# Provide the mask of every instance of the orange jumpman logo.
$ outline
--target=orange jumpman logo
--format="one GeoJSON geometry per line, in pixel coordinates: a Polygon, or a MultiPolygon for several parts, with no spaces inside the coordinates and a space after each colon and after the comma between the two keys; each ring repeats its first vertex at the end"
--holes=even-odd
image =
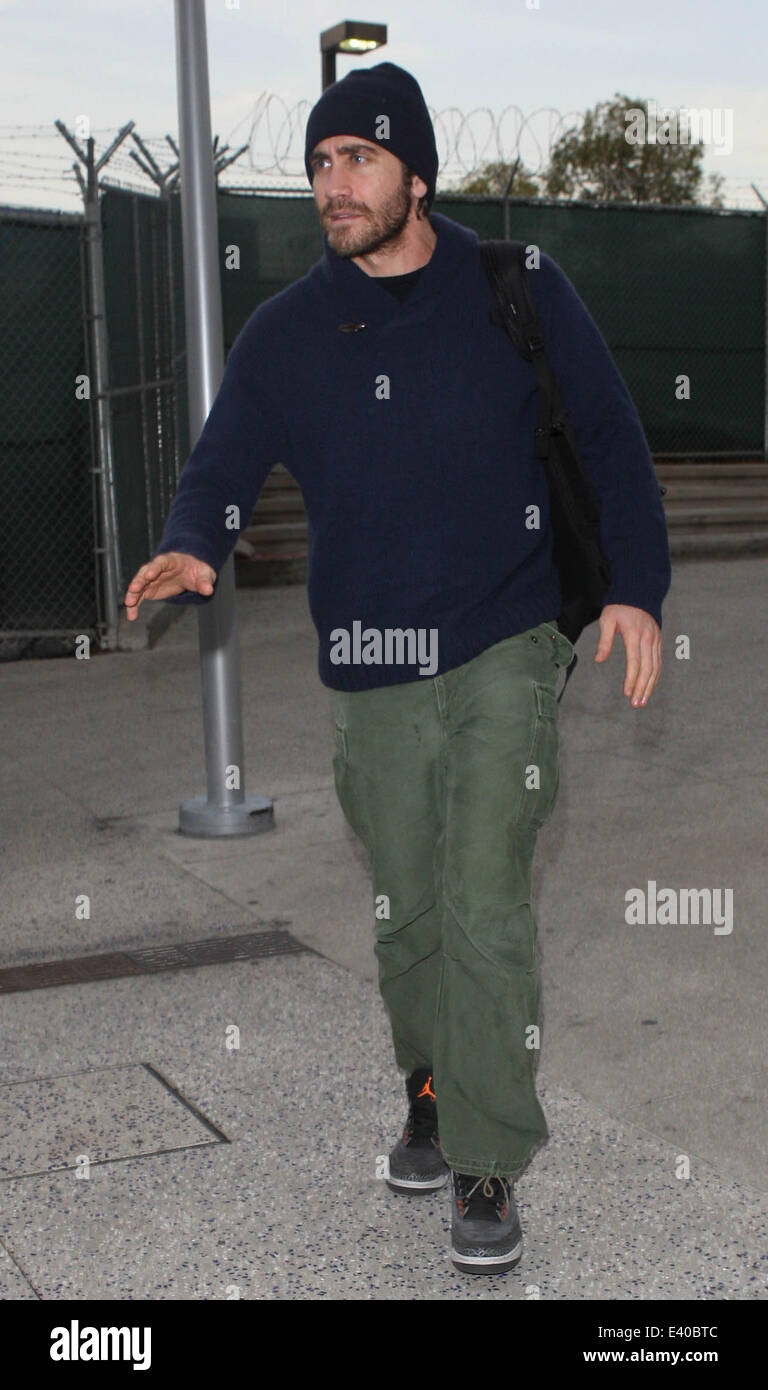
{"type": "Polygon", "coordinates": [[[426,1096],[434,1100],[436,1099],[435,1093],[431,1088],[430,1084],[432,1081],[432,1075],[430,1074],[423,1088],[418,1094],[417,1099],[426,1096]]]}

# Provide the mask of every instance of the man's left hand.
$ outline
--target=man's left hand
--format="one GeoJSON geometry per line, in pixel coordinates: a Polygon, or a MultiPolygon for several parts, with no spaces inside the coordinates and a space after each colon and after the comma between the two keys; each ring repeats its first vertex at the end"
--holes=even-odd
{"type": "Polygon", "coordinates": [[[643,609],[627,605],[611,604],[604,607],[599,618],[600,635],[595,658],[597,662],[605,661],[611,652],[616,631],[623,637],[627,660],[623,694],[631,698],[632,707],[640,707],[646,704],[659,678],[661,669],[661,630],[652,615],[643,609]]]}

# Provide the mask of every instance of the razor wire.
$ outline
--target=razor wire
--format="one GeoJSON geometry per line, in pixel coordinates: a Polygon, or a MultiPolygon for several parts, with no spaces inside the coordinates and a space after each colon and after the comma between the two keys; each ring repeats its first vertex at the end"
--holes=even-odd
{"type": "MultiPolygon", "coordinates": [[[[547,105],[528,113],[511,104],[498,113],[482,106],[464,114],[457,106],[438,110],[428,107],[434,126],[439,161],[438,194],[460,190],[462,183],[492,164],[512,166],[516,163],[543,191],[543,181],[553,148],[563,135],[579,129],[585,113],[573,111],[565,113],[547,105]]],[[[291,104],[278,93],[263,91],[218,149],[217,177],[220,190],[253,190],[311,194],[304,167],[304,132],[312,102],[304,98],[291,104]]],[[[51,126],[0,126],[0,203],[79,210],[81,202],[65,144],[51,122],[51,126]]],[[[138,136],[119,150],[111,159],[104,185],[137,192],[157,192],[157,185],[138,157],[138,136]]],[[[755,170],[726,176],[721,197],[726,208],[757,209],[760,205],[754,186],[755,170]]],[[[179,156],[176,139],[172,134],[144,136],[141,144],[163,171],[171,169],[179,156]]],[[[107,147],[115,131],[97,128],[93,132],[98,147],[107,147]]]]}

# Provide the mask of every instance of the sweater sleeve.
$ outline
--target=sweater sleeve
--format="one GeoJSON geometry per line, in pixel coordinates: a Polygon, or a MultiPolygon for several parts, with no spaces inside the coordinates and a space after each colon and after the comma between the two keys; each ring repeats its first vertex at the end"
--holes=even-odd
{"type": "Polygon", "coordinates": [[[234,547],[240,531],[249,525],[255,504],[271,468],[286,457],[286,434],[276,395],[265,379],[265,370],[270,359],[267,349],[259,345],[258,310],[249,319],[230,350],[218,392],[199,437],[184,466],[156,553],[175,551],[191,554],[211,565],[217,574],[212,596],[186,591],[165,601],[174,604],[209,603],[217,591],[219,574],[234,547]]]}
{"type": "Polygon", "coordinates": [[[613,577],[604,603],[626,604],[644,609],[661,625],[661,605],[672,581],[666,517],[653,464],[638,412],[603,337],[576,290],[558,264],[542,252],[539,270],[528,270],[528,279],[540,317],[545,350],[555,375],[583,464],[596,488],[601,503],[601,543],[613,577]]]}

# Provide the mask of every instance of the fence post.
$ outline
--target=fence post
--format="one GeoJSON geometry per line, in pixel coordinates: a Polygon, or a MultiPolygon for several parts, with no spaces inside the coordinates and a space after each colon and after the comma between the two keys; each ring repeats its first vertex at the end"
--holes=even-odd
{"type": "Polygon", "coordinates": [[[768,464],[768,203],[762,198],[762,205],[765,209],[762,219],[765,223],[765,326],[762,335],[762,368],[764,368],[765,387],[762,399],[762,456],[768,464]]]}
{"type": "MultiPolygon", "coordinates": [[[[190,437],[198,439],[223,376],[224,356],[215,177],[212,144],[204,0],[175,0],[177,79],[180,143],[180,174],[190,437]]],[[[245,797],[238,638],[236,628],[234,562],[232,553],[219,573],[215,598],[198,607],[207,797],[191,797],[180,804],[179,829],[185,834],[202,837],[245,836],[274,828],[273,801],[264,797],[245,797]]]]}
{"type": "Polygon", "coordinates": [[[509,198],[514,181],[520,162],[519,155],[511,169],[510,174],[503,197],[504,233],[504,240],[510,240],[509,198]]]}
{"type": "Polygon", "coordinates": [[[122,581],[115,482],[111,408],[102,231],[98,175],[133,127],[133,121],[122,127],[108,149],[96,161],[93,136],[87,138],[85,153],[60,119],[53,124],[73,148],[86,171],[85,181],[78,163],[73,166],[83,199],[89,337],[96,403],[96,445],[101,544],[96,548],[102,559],[101,569],[105,622],[104,645],[107,650],[116,650],[118,641],[118,588],[122,581]]]}
{"type": "Polygon", "coordinates": [[[765,308],[764,331],[764,445],[763,453],[765,461],[768,461],[768,202],[756,184],[752,182],[751,186],[762,205],[764,210],[765,238],[765,308]]]}
{"type": "Polygon", "coordinates": [[[102,575],[105,625],[104,646],[109,651],[116,651],[118,638],[118,591],[121,580],[121,568],[115,484],[111,407],[109,392],[109,369],[101,212],[98,181],[94,166],[94,142],[91,136],[87,142],[87,177],[84,206],[87,269],[90,312],[90,334],[96,405],[96,442],[102,561],[102,575]]]}

